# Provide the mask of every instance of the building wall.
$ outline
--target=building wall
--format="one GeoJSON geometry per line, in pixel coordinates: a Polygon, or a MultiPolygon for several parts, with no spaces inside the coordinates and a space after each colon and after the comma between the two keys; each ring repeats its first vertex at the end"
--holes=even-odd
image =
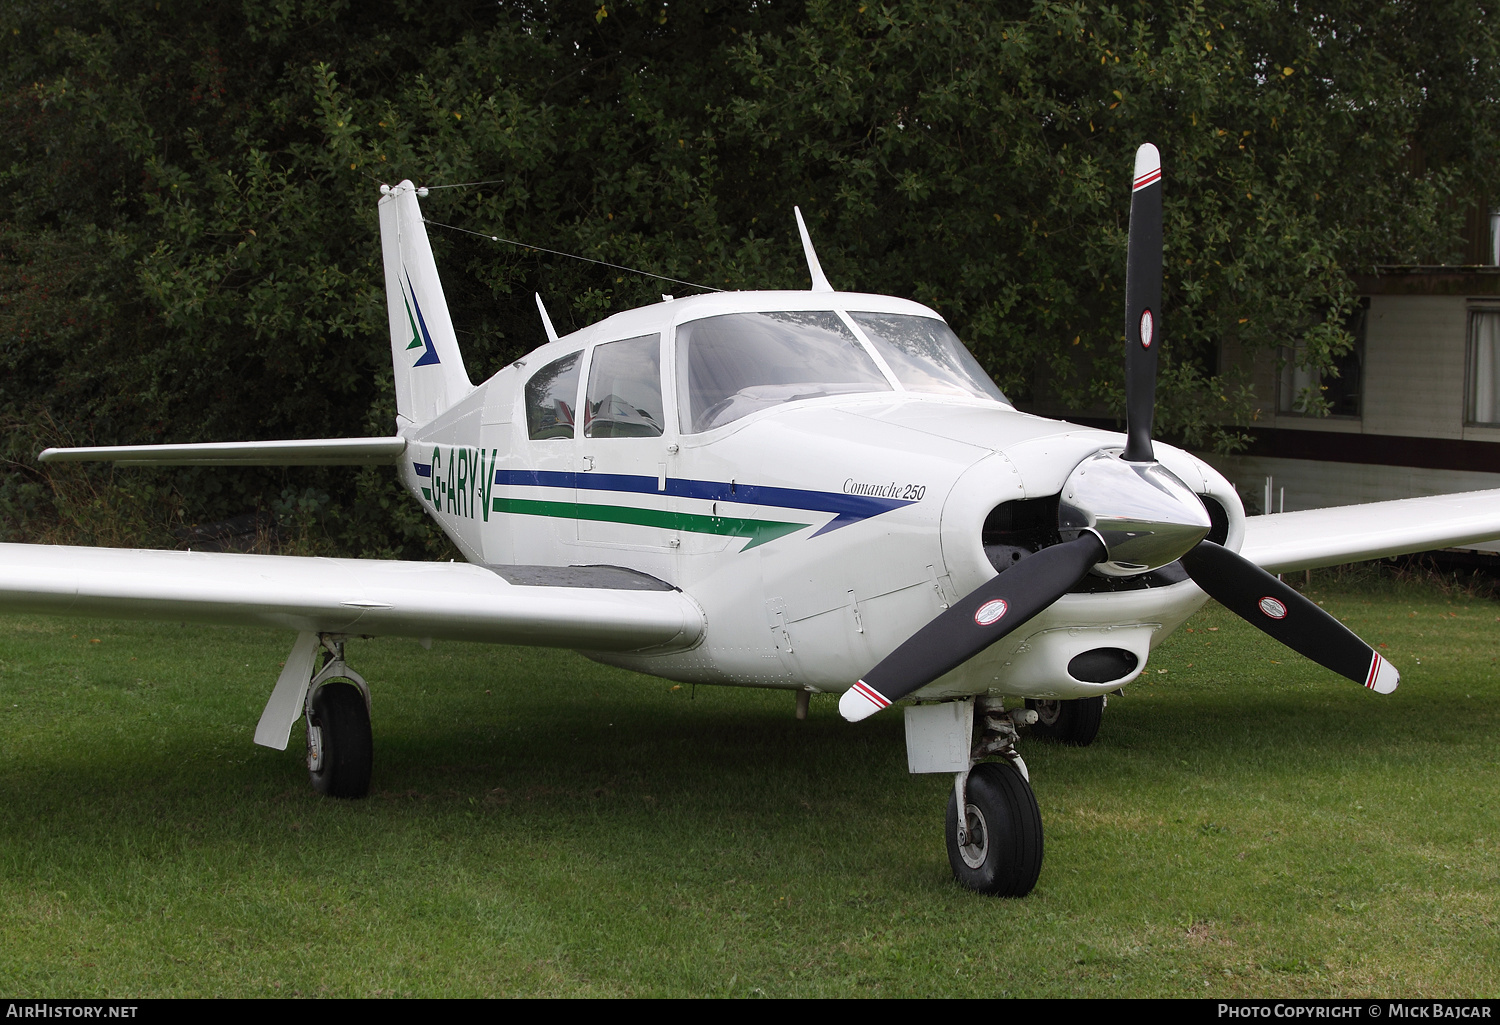
{"type": "Polygon", "coordinates": [[[1459,438],[1463,436],[1465,371],[1467,336],[1467,300],[1462,297],[1436,296],[1373,296],[1371,300],[1366,339],[1365,372],[1362,401],[1362,432],[1372,434],[1459,438]]]}
{"type": "MultiPolygon", "coordinates": [[[[1266,428],[1249,454],[1227,457],[1203,453],[1239,490],[1249,511],[1262,511],[1266,478],[1273,479],[1272,506],[1291,511],[1500,487],[1495,454],[1500,453],[1500,428],[1465,426],[1468,312],[1472,305],[1497,305],[1495,296],[1412,294],[1373,294],[1367,321],[1360,418],[1317,418],[1277,414],[1275,359],[1268,354],[1257,359],[1251,373],[1266,414],[1257,425],[1266,428]],[[1366,442],[1345,436],[1337,447],[1355,462],[1325,458],[1333,440],[1328,434],[1365,436],[1366,442]],[[1423,446],[1418,439],[1435,439],[1432,447],[1423,446]]],[[[1499,541],[1473,547],[1500,552],[1499,541]]]]}
{"type": "Polygon", "coordinates": [[[1275,359],[1269,354],[1259,355],[1252,371],[1253,384],[1264,402],[1262,423],[1271,429],[1409,437],[1426,437],[1500,443],[1500,428],[1465,426],[1465,412],[1469,308],[1476,305],[1497,306],[1497,297],[1432,295],[1373,295],[1367,324],[1361,418],[1322,418],[1277,414],[1275,359]]]}

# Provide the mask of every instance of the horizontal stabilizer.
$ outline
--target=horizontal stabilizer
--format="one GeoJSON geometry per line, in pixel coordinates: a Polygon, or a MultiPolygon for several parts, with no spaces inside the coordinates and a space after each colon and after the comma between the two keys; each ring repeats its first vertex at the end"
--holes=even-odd
{"type": "Polygon", "coordinates": [[[1279,573],[1420,552],[1500,538],[1500,489],[1247,517],[1240,555],[1269,572],[1279,573]]]}
{"type": "Polygon", "coordinates": [[[704,623],[701,609],[682,592],[514,585],[484,567],[465,563],[440,563],[0,544],[0,608],[33,613],[278,627],[300,632],[432,638],[561,647],[601,653],[691,647],[702,635],[704,623]]]}
{"type": "Polygon", "coordinates": [[[406,438],[385,437],[156,445],[48,448],[39,455],[40,462],[112,462],[124,465],[275,466],[308,465],[390,465],[396,463],[406,448],[406,438]]]}

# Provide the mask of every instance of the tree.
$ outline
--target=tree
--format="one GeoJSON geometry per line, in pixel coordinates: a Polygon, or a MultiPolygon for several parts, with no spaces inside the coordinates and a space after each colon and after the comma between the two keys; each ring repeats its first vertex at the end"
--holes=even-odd
{"type": "MultiPolygon", "coordinates": [[[[0,415],[82,444],[387,433],[394,417],[374,200],[377,181],[483,185],[433,190],[423,207],[431,220],[474,232],[431,229],[470,373],[483,377],[543,340],[529,293],[542,291],[563,331],[683,287],[480,237],[498,236],[720,288],[805,287],[790,206],[801,204],[835,285],[912,296],[942,312],[1010,394],[1023,404],[1120,409],[1119,337],[1131,151],[1150,139],[1165,156],[1168,252],[1159,428],[1189,445],[1232,445],[1252,409],[1217,355],[1223,341],[1250,350],[1300,341],[1309,364],[1327,368],[1352,341],[1340,325],[1354,298],[1351,275],[1379,260],[1439,261],[1457,251],[1464,204],[1496,191],[1496,31],[1488,4],[1471,2],[1154,4],[911,2],[797,4],[764,0],[379,4],[35,2],[0,13],[0,166],[15,203],[0,221],[0,415]]],[[[443,543],[385,472],[196,470],[121,475],[140,529],[276,507],[319,514],[328,546],[355,554],[436,555],[443,543]]],[[[23,537],[58,513],[33,465],[35,431],[13,434],[0,511],[23,537]]]]}

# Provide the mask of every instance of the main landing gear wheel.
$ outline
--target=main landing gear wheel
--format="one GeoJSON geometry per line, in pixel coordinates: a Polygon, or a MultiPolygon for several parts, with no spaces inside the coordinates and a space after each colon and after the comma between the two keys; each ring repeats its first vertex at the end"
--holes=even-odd
{"type": "Polygon", "coordinates": [[[1094,741],[1100,729],[1104,704],[1103,696],[1069,700],[1050,700],[1026,699],[1026,707],[1037,712],[1038,720],[1031,728],[1031,734],[1075,746],[1088,746],[1094,741]]]}
{"type": "Polygon", "coordinates": [[[307,759],[311,781],[315,790],[327,796],[342,798],[361,798],[368,793],[372,773],[373,743],[369,712],[363,694],[352,684],[340,681],[322,685],[313,697],[307,732],[307,759]]]}
{"type": "Polygon", "coordinates": [[[1043,858],[1043,834],[1040,812],[1031,786],[1009,762],[977,764],[970,772],[965,785],[967,837],[960,837],[956,794],[950,794],[946,818],[947,850],[954,877],[959,883],[984,894],[1018,898],[1030,893],[1039,876],[1043,858]]]}

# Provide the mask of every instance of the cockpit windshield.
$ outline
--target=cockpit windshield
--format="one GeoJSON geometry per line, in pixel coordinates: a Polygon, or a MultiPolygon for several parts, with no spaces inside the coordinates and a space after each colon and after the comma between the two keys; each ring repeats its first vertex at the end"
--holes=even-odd
{"type": "Polygon", "coordinates": [[[893,390],[879,368],[837,314],[830,311],[729,314],[688,322],[677,331],[677,377],[683,430],[695,434],[727,424],[763,408],[795,400],[840,394],[893,390]]]}
{"type": "Polygon", "coordinates": [[[942,321],[922,316],[851,312],[850,317],[870,339],[904,388],[916,392],[988,398],[1008,403],[1006,398],[951,329],[942,321]]]}

